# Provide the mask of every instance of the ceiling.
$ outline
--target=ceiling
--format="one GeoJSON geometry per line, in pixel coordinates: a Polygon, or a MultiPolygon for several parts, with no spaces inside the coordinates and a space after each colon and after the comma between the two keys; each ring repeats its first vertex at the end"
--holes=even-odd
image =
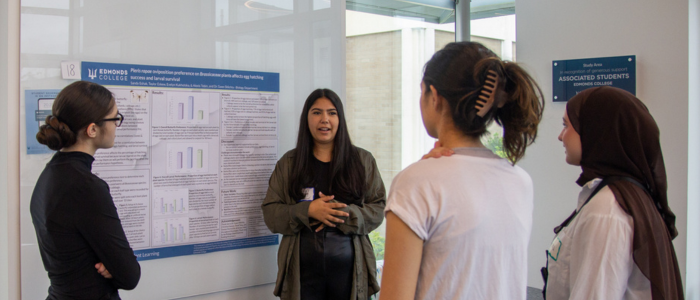
{"type": "MultiPolygon", "coordinates": [[[[454,0],[346,0],[346,9],[351,10],[388,16],[421,19],[426,22],[436,23],[440,24],[445,23],[450,23],[455,21],[454,8],[454,0]]],[[[471,10],[470,14],[472,20],[506,15],[510,15],[515,13],[515,4],[514,0],[473,0],[470,4],[471,10]]],[[[468,1],[466,0],[457,0],[460,1],[468,1]]]]}

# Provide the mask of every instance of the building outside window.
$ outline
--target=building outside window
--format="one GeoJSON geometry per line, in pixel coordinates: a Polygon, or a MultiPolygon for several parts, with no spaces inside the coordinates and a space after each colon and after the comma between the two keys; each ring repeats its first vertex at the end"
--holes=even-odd
{"type": "MultiPolygon", "coordinates": [[[[454,12],[449,9],[426,11],[404,3],[402,7],[393,1],[378,1],[388,7],[368,6],[362,3],[367,1],[347,1],[346,22],[346,115],[350,133],[354,144],[369,151],[374,155],[388,193],[393,179],[401,170],[419,159],[432,148],[435,140],[428,136],[423,126],[419,107],[420,89],[423,67],[436,51],[455,40],[454,12]]],[[[515,61],[515,15],[475,14],[481,18],[474,19],[474,1],[472,7],[471,40],[481,43],[505,60],[515,61]]],[[[498,154],[501,149],[502,129],[494,124],[483,139],[484,144],[498,154]]],[[[370,235],[380,268],[383,262],[385,229],[384,224],[370,235]]]]}

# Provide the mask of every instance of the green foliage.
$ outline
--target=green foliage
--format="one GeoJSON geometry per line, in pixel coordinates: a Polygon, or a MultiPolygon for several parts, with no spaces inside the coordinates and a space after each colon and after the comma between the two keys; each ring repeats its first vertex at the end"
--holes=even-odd
{"type": "Polygon", "coordinates": [[[369,237],[374,249],[374,255],[375,253],[376,260],[383,260],[384,258],[385,244],[385,238],[380,235],[378,231],[374,231],[369,234],[369,237]]]}
{"type": "Polygon", "coordinates": [[[500,135],[499,133],[495,133],[485,138],[484,145],[494,153],[499,156],[503,158],[506,158],[506,154],[504,150],[503,143],[503,139],[500,135]]]}

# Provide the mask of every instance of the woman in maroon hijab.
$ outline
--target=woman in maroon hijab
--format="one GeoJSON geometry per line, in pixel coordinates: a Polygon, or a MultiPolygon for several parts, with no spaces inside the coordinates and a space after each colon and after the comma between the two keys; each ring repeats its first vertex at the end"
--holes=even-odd
{"type": "Polygon", "coordinates": [[[659,139],[659,129],[645,105],[633,95],[623,90],[611,87],[596,87],[584,91],[569,100],[564,118],[564,128],[559,136],[565,147],[567,163],[581,167],[582,172],[577,182],[584,189],[580,192],[576,211],[554,230],[556,235],[547,253],[547,268],[542,270],[545,277],[545,295],[548,300],[569,299],[683,299],[683,288],[672,240],[677,235],[675,216],[668,206],[666,174],[659,139]]]}

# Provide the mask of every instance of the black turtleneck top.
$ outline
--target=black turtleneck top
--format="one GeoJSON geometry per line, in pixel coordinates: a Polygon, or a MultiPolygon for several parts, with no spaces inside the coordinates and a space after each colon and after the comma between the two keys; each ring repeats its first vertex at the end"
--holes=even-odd
{"type": "Polygon", "coordinates": [[[91,155],[81,152],[57,152],[40,175],[31,198],[30,210],[43,263],[51,282],[47,299],[120,299],[116,289],[134,289],[140,278],[140,267],[126,237],[110,193],[108,184],[91,172],[93,159],[91,155]],[[114,278],[106,279],[97,272],[95,265],[101,261],[114,278]]]}

